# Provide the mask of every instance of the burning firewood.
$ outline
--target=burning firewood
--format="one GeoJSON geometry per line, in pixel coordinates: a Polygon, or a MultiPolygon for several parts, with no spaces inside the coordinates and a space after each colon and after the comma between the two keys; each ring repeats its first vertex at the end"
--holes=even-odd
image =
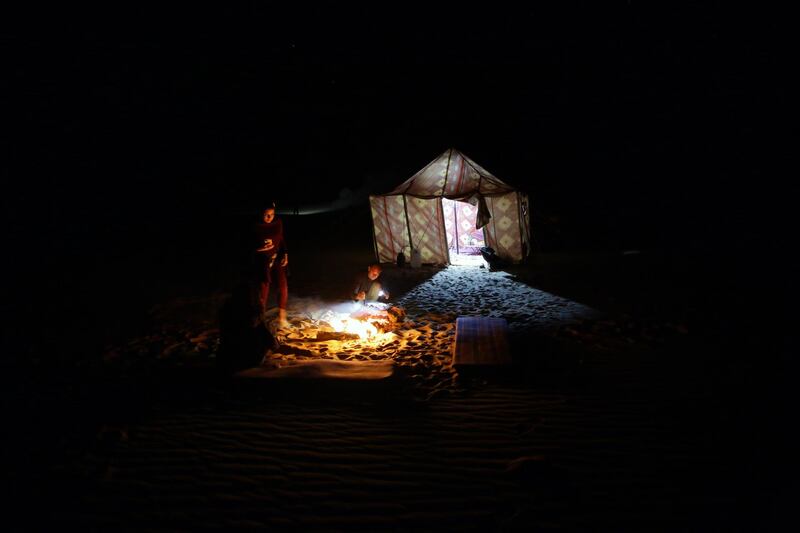
{"type": "Polygon", "coordinates": [[[319,341],[342,340],[356,340],[360,338],[359,334],[354,333],[331,331],[318,331],[316,337],[312,340],[319,341]]]}
{"type": "Polygon", "coordinates": [[[406,315],[405,310],[399,307],[391,307],[385,308],[377,307],[374,303],[350,314],[350,318],[371,323],[379,332],[389,332],[395,330],[402,322],[406,315]]]}
{"type": "Polygon", "coordinates": [[[286,339],[312,342],[339,341],[359,340],[380,342],[386,339],[382,335],[393,331],[401,327],[406,312],[402,308],[390,307],[385,304],[370,303],[370,304],[351,307],[344,312],[331,309],[321,309],[316,311],[309,316],[308,326],[299,331],[291,332],[286,339]]]}
{"type": "Polygon", "coordinates": [[[406,314],[404,309],[399,307],[393,306],[388,309],[387,312],[388,319],[393,323],[401,322],[405,318],[406,314]]]}

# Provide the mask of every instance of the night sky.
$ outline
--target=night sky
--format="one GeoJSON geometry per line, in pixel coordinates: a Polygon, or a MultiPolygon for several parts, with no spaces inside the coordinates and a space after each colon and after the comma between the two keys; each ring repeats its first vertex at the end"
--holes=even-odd
{"type": "Polygon", "coordinates": [[[707,3],[657,9],[634,2],[619,2],[599,8],[575,7],[561,10],[484,8],[344,9],[336,4],[278,9],[255,3],[245,7],[189,8],[71,8],[34,15],[9,33],[12,86],[21,90],[15,108],[23,118],[8,150],[13,170],[2,205],[12,240],[27,252],[42,251],[51,256],[85,249],[100,250],[108,241],[145,231],[167,239],[232,216],[257,212],[271,196],[284,206],[332,201],[345,189],[387,192],[450,147],[458,148],[494,174],[530,193],[534,212],[533,229],[542,246],[613,249],[677,246],[697,249],[746,241],[748,246],[763,245],[775,211],[772,184],[788,145],[778,133],[788,96],[782,77],[780,14],[737,12],[707,3]]]}

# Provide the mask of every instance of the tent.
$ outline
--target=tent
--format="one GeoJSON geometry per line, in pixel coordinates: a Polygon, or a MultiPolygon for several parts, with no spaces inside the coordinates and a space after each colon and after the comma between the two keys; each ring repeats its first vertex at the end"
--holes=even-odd
{"type": "Polygon", "coordinates": [[[413,249],[419,252],[424,264],[450,264],[454,237],[457,250],[459,239],[454,233],[464,225],[463,215],[472,210],[476,224],[470,223],[469,232],[483,238],[486,246],[492,247],[500,258],[515,263],[520,262],[530,252],[529,208],[528,195],[500,180],[459,151],[452,148],[446,151],[389,193],[370,196],[375,252],[379,262],[394,262],[401,251],[409,258],[413,249]],[[449,200],[458,202],[450,205],[449,200]]]}

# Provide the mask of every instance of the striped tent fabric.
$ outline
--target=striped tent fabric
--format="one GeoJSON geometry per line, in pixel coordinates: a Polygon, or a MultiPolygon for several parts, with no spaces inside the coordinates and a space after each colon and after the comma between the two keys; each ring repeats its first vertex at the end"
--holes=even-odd
{"type": "Polygon", "coordinates": [[[375,242],[378,261],[383,263],[395,261],[398,253],[402,252],[410,258],[410,248],[404,201],[402,196],[379,196],[370,198],[375,242]]]}
{"type": "Polygon", "coordinates": [[[484,229],[486,236],[487,245],[494,249],[500,257],[521,257],[523,253],[522,247],[523,241],[520,233],[521,229],[518,192],[513,192],[499,196],[486,198],[492,217],[484,229]]]}
{"type": "Polygon", "coordinates": [[[511,192],[515,189],[497,178],[462,153],[455,149],[449,149],[410,178],[394,189],[388,195],[403,194],[422,198],[443,197],[454,199],[472,196],[476,192],[484,195],[511,192]]]}
{"type": "Polygon", "coordinates": [[[410,235],[413,247],[420,251],[423,263],[440,264],[446,264],[448,260],[447,241],[443,219],[441,199],[437,198],[430,199],[406,197],[410,235]]]}
{"type": "MultiPolygon", "coordinates": [[[[527,195],[497,178],[458,150],[451,148],[442,154],[387,194],[370,196],[376,258],[381,262],[394,262],[401,251],[409,258],[413,249],[419,250],[424,264],[450,264],[445,218],[441,202],[443,198],[469,203],[488,216],[488,224],[475,228],[484,232],[484,241],[496,251],[498,256],[512,262],[520,262],[529,252],[530,233],[527,195]]],[[[487,217],[478,218],[485,221],[487,217]]]]}

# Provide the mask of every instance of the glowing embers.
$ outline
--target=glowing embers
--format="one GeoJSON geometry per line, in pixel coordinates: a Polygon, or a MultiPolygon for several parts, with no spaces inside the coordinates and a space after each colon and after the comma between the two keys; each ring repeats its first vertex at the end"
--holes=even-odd
{"type": "Polygon", "coordinates": [[[307,315],[307,319],[296,320],[294,329],[285,337],[288,344],[317,352],[333,353],[345,349],[345,345],[350,348],[365,347],[378,348],[396,339],[394,331],[405,316],[404,310],[384,304],[357,304],[347,303],[324,308],[318,308],[307,315]]]}
{"type": "Polygon", "coordinates": [[[356,335],[363,340],[367,340],[379,334],[378,328],[366,318],[359,318],[347,315],[335,313],[339,316],[331,316],[327,321],[330,326],[337,332],[348,333],[356,335]]]}

